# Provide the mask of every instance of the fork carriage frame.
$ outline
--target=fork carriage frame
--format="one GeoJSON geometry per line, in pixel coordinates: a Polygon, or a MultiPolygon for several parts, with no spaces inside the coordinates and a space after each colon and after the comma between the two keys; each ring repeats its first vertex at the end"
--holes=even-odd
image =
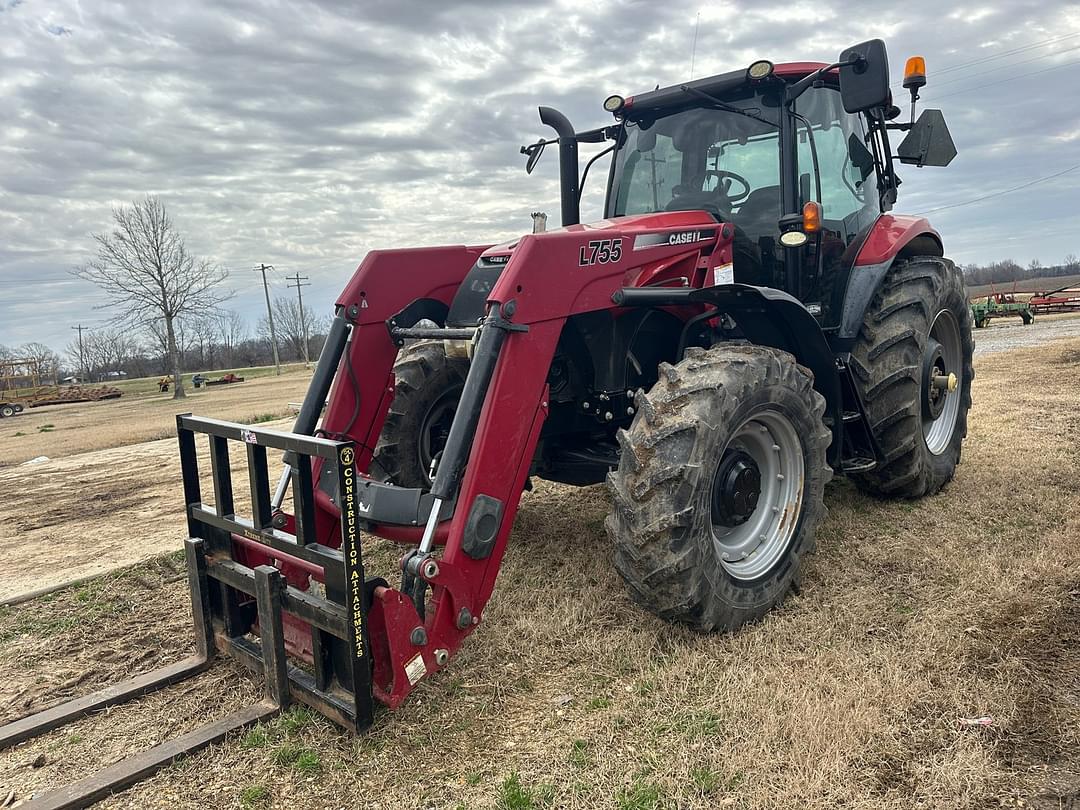
{"type": "Polygon", "coordinates": [[[308,705],[347,728],[360,732],[374,720],[367,613],[372,588],[365,581],[359,528],[355,444],[252,427],[188,415],[177,416],[177,427],[189,536],[203,558],[208,582],[202,604],[193,604],[196,636],[209,649],[230,655],[265,677],[269,696],[282,707],[294,699],[308,705]],[[311,483],[312,463],[333,478],[339,497],[339,543],[333,548],[315,541],[314,494],[311,483]],[[286,451],[297,461],[292,465],[295,511],[287,530],[274,526],[266,450],[286,451]],[[230,459],[230,443],[242,443],[246,449],[252,515],[250,519],[236,515],[230,459]],[[251,552],[252,544],[266,549],[266,557],[300,561],[324,587],[325,595],[291,586],[279,570],[251,552]],[[311,672],[289,662],[286,656],[286,616],[294,628],[302,621],[308,634],[311,672]],[[203,502],[196,442],[197,435],[207,435],[213,484],[213,505],[203,502]]]}
{"type": "Polygon", "coordinates": [[[176,417],[189,533],[184,545],[195,633],[196,655],[0,726],[0,749],[14,746],[98,711],[137,698],[202,673],[222,654],[233,657],[264,678],[266,697],[190,732],[129,757],[73,783],[34,797],[26,806],[37,809],[83,808],[148,776],[184,755],[193,753],[235,731],[271,717],[298,700],[354,732],[362,731],[373,722],[371,649],[367,629],[367,612],[372,593],[380,583],[365,583],[357,513],[357,482],[354,443],[264,430],[186,414],[176,417]],[[286,450],[301,462],[293,467],[297,508],[289,533],[272,526],[266,449],[286,450]],[[310,484],[311,461],[333,477],[340,494],[340,545],[336,549],[314,542],[314,494],[310,484]],[[278,568],[258,562],[243,543],[254,543],[308,565],[326,585],[326,596],[292,587],[278,568]],[[229,442],[245,444],[254,517],[250,521],[236,515],[229,457],[229,442]],[[315,651],[310,672],[288,659],[286,651],[285,621],[303,622],[315,651]],[[196,443],[199,434],[208,436],[215,503],[203,503],[196,443]]]}

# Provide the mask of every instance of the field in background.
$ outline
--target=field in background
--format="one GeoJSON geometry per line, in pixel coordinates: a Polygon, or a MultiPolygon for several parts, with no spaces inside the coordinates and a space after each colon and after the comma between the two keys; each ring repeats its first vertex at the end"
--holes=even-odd
{"type": "Polygon", "coordinates": [[[967,291],[969,298],[984,297],[994,292],[1012,293],[1013,292],[1029,294],[1035,292],[1042,292],[1054,290],[1065,287],[1073,287],[1080,286],[1080,275],[1044,277],[1013,282],[1005,282],[973,286],[969,285],[967,291]]]}
{"type": "MultiPolygon", "coordinates": [[[[195,373],[200,373],[211,379],[216,379],[226,374],[231,373],[245,378],[245,381],[262,377],[275,376],[275,366],[258,366],[250,367],[218,370],[206,372],[186,372],[182,375],[185,391],[189,393],[194,389],[190,379],[195,373]]],[[[114,381],[107,381],[101,384],[111,385],[120,389],[126,397],[146,395],[158,395],[158,381],[164,374],[150,377],[136,378],[114,381]]],[[[310,369],[305,370],[303,363],[294,363],[290,364],[282,364],[282,375],[300,373],[311,373],[310,369]]]]}
{"type": "Polygon", "coordinates": [[[175,436],[175,414],[185,412],[243,422],[261,422],[291,414],[288,403],[303,400],[312,371],[299,364],[283,368],[282,377],[273,376],[273,367],[269,367],[269,374],[250,374],[251,369],[239,369],[246,382],[193,390],[189,385],[186,399],[174,400],[171,393],[158,393],[155,380],[153,392],[138,394],[142,379],[119,384],[135,386],[135,395],[128,391],[119,399],[51,406],[29,409],[12,418],[0,419],[0,468],[20,463],[39,456],[54,458],[175,436]]]}

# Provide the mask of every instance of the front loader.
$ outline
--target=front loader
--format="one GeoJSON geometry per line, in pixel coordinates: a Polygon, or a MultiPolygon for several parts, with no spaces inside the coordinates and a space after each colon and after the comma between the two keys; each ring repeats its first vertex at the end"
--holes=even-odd
{"type": "Polygon", "coordinates": [[[919,58],[909,60],[904,83],[911,93],[911,120],[893,103],[884,43],[873,40],[847,49],[834,64],[756,62],[747,69],[604,102],[612,123],[580,133],[556,109],[539,109],[556,137],[524,147],[530,172],[548,144],[559,146],[562,227],[502,244],[374,251],[364,259],[338,299],[329,336],[292,434],[184,415],[178,418],[200,668],[222,653],[235,657],[266,679],[269,700],[230,728],[300,700],[356,732],[372,723],[376,703],[397,708],[421,680],[442,669],[483,620],[523,491],[535,477],[575,485],[607,484],[613,503],[606,525],[617,567],[635,600],[655,614],[705,630],[732,630],[761,617],[792,589],[824,514],[823,491],[832,474],[848,475],[861,489],[882,497],[914,498],[934,493],[953,477],[965,434],[972,376],[971,320],[962,280],[926,219],[891,213],[900,183],[896,164],[946,165],[956,153],[940,111],[913,112],[926,73],[919,58]],[[609,143],[584,169],[610,154],[604,218],[580,224],[580,143],[609,143]],[[393,582],[364,574],[365,534],[397,541],[404,551],[393,582]],[[240,446],[247,457],[252,514],[237,515],[228,458],[240,446]],[[196,443],[208,440],[212,491],[203,491],[196,443]],[[276,483],[268,473],[267,454],[285,453],[286,471],[276,483]],[[290,487],[294,512],[283,509],[290,487]],[[895,153],[889,138],[904,133],[895,153]]]}

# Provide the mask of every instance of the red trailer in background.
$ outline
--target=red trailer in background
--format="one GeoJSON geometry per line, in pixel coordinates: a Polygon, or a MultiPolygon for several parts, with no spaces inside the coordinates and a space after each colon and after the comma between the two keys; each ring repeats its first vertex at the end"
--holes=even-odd
{"type": "Polygon", "coordinates": [[[1033,294],[1029,302],[1033,310],[1038,314],[1058,312],[1080,311],[1080,285],[1071,285],[1047,292],[1040,292],[1033,294]]]}

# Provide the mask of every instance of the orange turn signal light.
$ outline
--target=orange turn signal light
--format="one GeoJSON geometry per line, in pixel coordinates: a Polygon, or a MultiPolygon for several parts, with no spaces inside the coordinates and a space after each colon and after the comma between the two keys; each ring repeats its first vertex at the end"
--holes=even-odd
{"type": "Polygon", "coordinates": [[[803,217],[803,231],[808,234],[816,233],[820,231],[822,222],[822,210],[820,204],[813,201],[811,201],[804,204],[802,211],[803,217]]]}
{"type": "Polygon", "coordinates": [[[903,87],[908,89],[915,88],[920,88],[926,84],[926,72],[925,59],[920,56],[912,56],[907,61],[905,67],[903,87]]]}

